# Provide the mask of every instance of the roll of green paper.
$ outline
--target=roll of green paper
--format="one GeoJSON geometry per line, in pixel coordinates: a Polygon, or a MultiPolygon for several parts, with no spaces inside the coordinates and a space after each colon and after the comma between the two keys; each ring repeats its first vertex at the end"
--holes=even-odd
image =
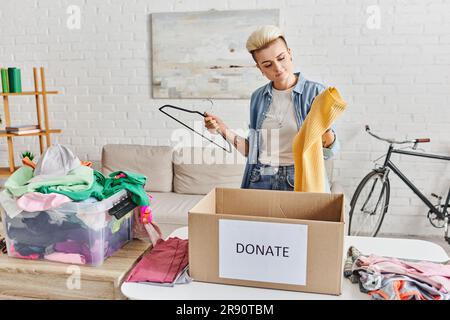
{"type": "Polygon", "coordinates": [[[2,88],[3,93],[8,93],[9,91],[9,86],[8,73],[7,69],[2,68],[1,70],[2,88]]]}
{"type": "Polygon", "coordinates": [[[16,87],[15,72],[16,68],[12,67],[8,68],[9,88],[11,93],[15,93],[16,91],[16,87]]]}
{"type": "Polygon", "coordinates": [[[16,87],[16,92],[20,93],[21,91],[22,93],[21,76],[21,70],[18,68],[14,70],[15,75],[16,87]]]}

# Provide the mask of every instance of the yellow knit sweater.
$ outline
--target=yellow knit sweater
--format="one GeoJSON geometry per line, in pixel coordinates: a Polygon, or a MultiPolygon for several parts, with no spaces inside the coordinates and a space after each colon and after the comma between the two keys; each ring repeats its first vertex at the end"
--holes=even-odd
{"type": "Polygon", "coordinates": [[[324,177],[326,177],[323,155],[322,136],[332,124],[343,112],[347,105],[336,88],[329,87],[315,98],[312,104],[309,112],[299,131],[293,141],[293,148],[295,172],[294,187],[294,191],[313,192],[325,192],[325,188],[324,177]]]}

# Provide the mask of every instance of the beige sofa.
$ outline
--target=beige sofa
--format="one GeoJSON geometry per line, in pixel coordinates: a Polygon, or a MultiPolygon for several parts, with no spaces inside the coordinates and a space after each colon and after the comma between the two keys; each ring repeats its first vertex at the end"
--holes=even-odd
{"type": "Polygon", "coordinates": [[[153,197],[151,205],[156,223],[160,226],[164,236],[168,235],[174,230],[187,224],[187,213],[203,196],[216,186],[225,187],[240,187],[245,164],[244,159],[235,153],[227,155],[218,148],[201,148],[189,147],[177,149],[167,146],[129,145],[123,144],[111,144],[103,146],[100,171],[106,174],[119,170],[138,172],[148,177],[145,188],[153,197]],[[229,160],[233,157],[233,161],[229,160]]]}
{"type": "MultiPolygon", "coordinates": [[[[148,177],[145,188],[153,197],[151,207],[154,213],[154,219],[160,227],[165,237],[178,228],[187,225],[188,211],[207,193],[215,187],[228,187],[239,188],[241,183],[245,165],[245,158],[236,152],[229,154],[218,148],[209,148],[189,147],[174,149],[168,146],[152,146],[144,145],[110,144],[103,147],[99,170],[106,174],[119,170],[138,172],[148,177]]],[[[326,161],[327,170],[331,183],[331,191],[339,194],[343,190],[338,183],[332,181],[332,161],[326,161]]]]}

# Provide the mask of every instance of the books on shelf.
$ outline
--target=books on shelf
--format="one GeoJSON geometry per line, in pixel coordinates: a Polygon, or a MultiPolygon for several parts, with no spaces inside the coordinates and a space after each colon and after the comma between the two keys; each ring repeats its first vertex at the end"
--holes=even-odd
{"type": "Polygon", "coordinates": [[[14,93],[18,93],[22,92],[21,83],[21,78],[20,69],[14,67],[10,67],[11,68],[8,68],[9,88],[10,92],[14,93]]]}
{"type": "Polygon", "coordinates": [[[22,125],[5,127],[5,132],[17,135],[22,135],[26,134],[37,133],[41,132],[41,130],[38,125],[33,125],[27,124],[29,125],[22,125]]]}
{"type": "Polygon", "coordinates": [[[31,129],[31,130],[13,131],[0,130],[0,134],[2,135],[6,134],[19,135],[24,135],[36,133],[44,132],[44,130],[38,129],[31,129]]]}
{"type": "Polygon", "coordinates": [[[7,69],[2,68],[0,72],[1,72],[2,89],[3,93],[9,93],[9,84],[8,73],[7,69]]]}
{"type": "Polygon", "coordinates": [[[2,89],[3,93],[18,93],[22,92],[21,75],[20,68],[11,67],[6,69],[4,68],[1,69],[1,73],[2,89]]]}
{"type": "Polygon", "coordinates": [[[27,131],[28,130],[40,129],[38,125],[34,125],[26,124],[27,125],[9,126],[5,127],[5,130],[8,132],[27,131]]]}
{"type": "Polygon", "coordinates": [[[17,135],[23,135],[28,134],[37,133],[41,132],[41,129],[33,129],[29,130],[25,130],[17,131],[7,132],[10,133],[17,135]]]}

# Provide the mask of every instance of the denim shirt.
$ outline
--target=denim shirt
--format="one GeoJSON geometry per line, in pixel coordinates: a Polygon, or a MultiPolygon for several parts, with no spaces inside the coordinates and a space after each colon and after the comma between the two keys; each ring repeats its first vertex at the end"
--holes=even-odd
{"type": "MultiPolygon", "coordinates": [[[[250,130],[248,138],[249,144],[249,151],[241,188],[249,188],[250,175],[258,160],[261,144],[261,129],[272,100],[272,82],[269,83],[259,88],[252,94],[250,104],[250,121],[249,128],[250,130]]],[[[322,84],[305,79],[299,71],[297,74],[298,80],[292,91],[292,97],[294,105],[297,127],[298,131],[305,120],[314,98],[327,88],[322,84]]],[[[339,150],[340,146],[337,136],[335,140],[329,148],[323,148],[324,158],[326,160],[332,157],[339,150]]],[[[335,131],[334,126],[332,126],[333,133],[335,131]]]]}

